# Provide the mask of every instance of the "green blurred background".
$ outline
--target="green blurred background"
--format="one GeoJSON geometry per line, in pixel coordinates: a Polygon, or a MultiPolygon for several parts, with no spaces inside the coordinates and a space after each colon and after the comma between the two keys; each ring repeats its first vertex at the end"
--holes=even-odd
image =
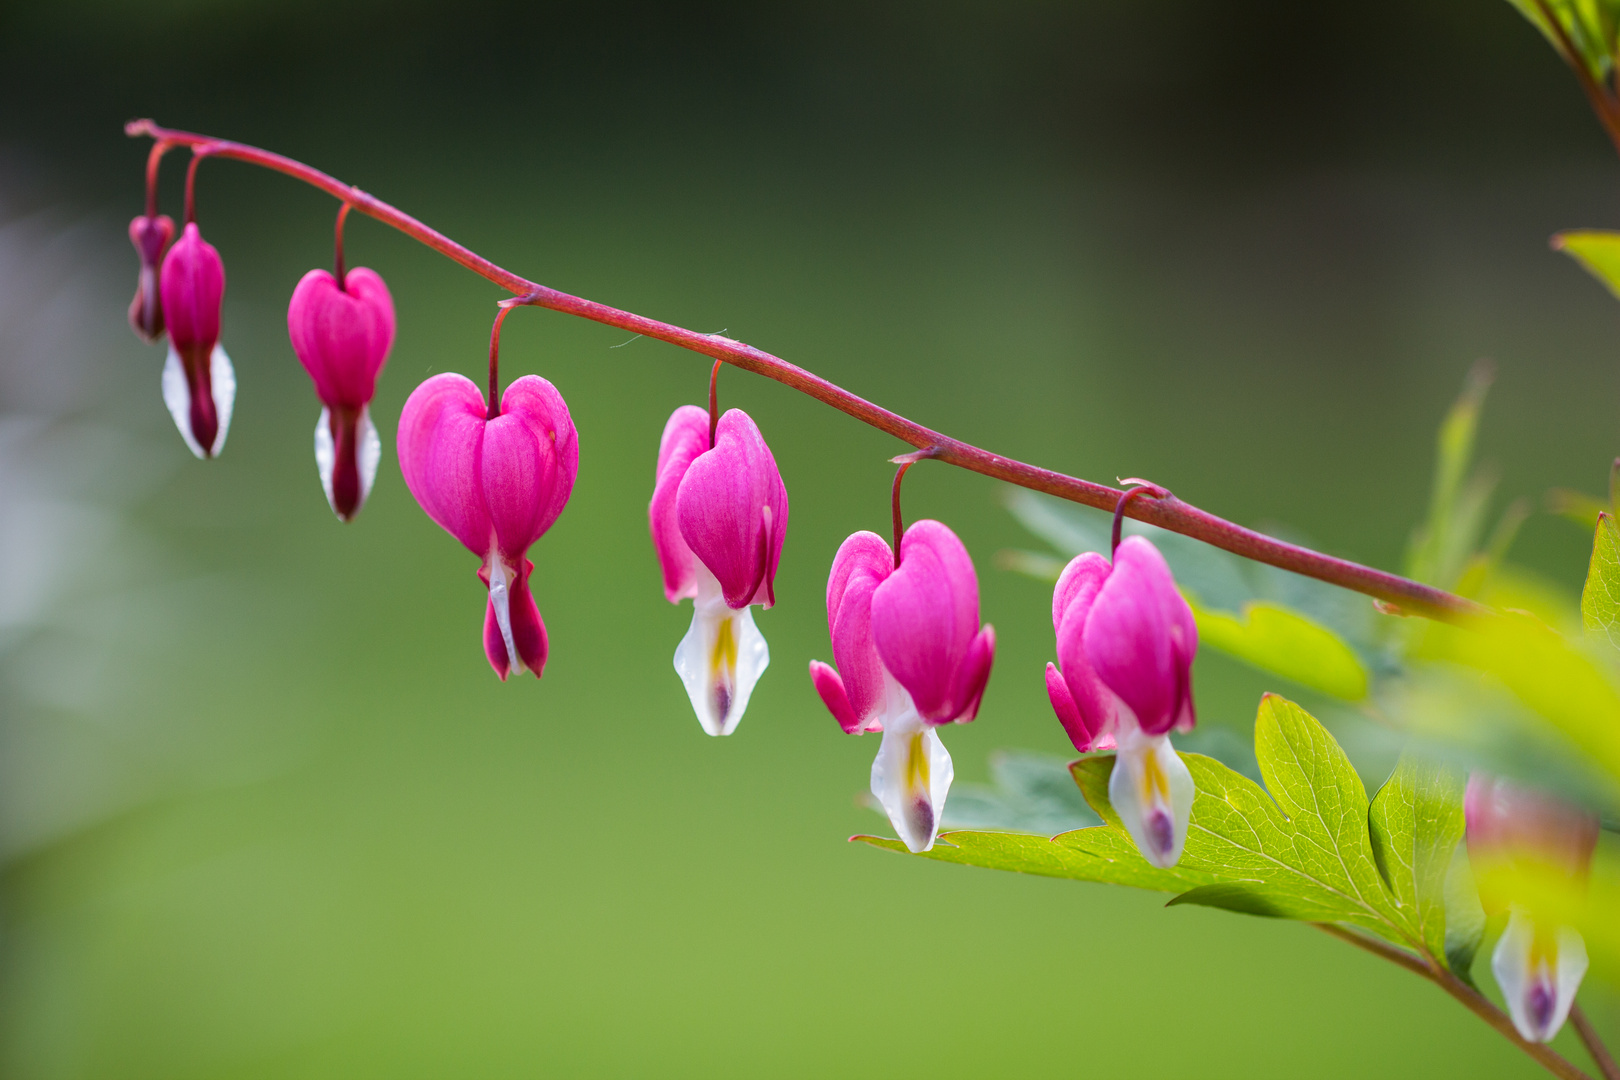
{"type": "MultiPolygon", "coordinates": [[[[1142,475],[1241,523],[1287,522],[1335,552],[1394,568],[1427,496],[1433,428],[1477,356],[1500,365],[1481,443],[1510,496],[1601,486],[1616,450],[1619,306],[1545,243],[1557,228],[1620,225],[1619,167],[1566,70],[1505,2],[1237,1],[696,5],[67,0],[0,7],[0,196],[4,209],[4,476],[10,536],[64,508],[59,542],[6,548],[5,581],[53,590],[0,635],[0,1071],[17,1078],[700,1076],[1531,1076],[1532,1064],[1427,984],[1303,927],[1163,904],[1160,896],[904,860],[843,841],[885,823],[858,803],[877,740],[842,737],[803,672],[828,652],[821,589],[841,537],[884,525],[893,441],[769,382],[728,371],[720,397],[759,420],[787,480],[793,511],[774,609],[758,618],[775,660],[735,737],[704,738],[669,662],[690,615],[665,603],[644,521],[662,420],[704,393],[704,359],[547,312],[507,320],[504,372],[546,374],[566,395],[582,437],[580,481],[566,514],[531,554],[553,650],[544,680],[499,684],[482,658],[476,561],[423,516],[400,482],[391,438],[402,401],[432,371],[479,371],[497,289],[365,219],[350,220],[350,258],[385,274],[399,308],[399,336],[374,407],[386,453],[372,501],[350,527],[332,519],[310,460],[317,401],[285,338],[284,305],[299,275],[330,260],[331,199],[234,162],[201,169],[199,219],[229,272],[224,335],[241,383],[227,451],[217,463],[187,458],[157,395],[161,351],[140,347],[122,325],[136,263],[121,230],[141,205],[144,148],[120,135],[131,116],[267,145],[358,183],[519,272],[579,294],[765,347],[911,417],[994,450],[1098,480],[1142,475]]],[[[1067,752],[1039,676],[1051,649],[1047,591],[992,564],[996,550],[1029,542],[985,479],[925,465],[907,480],[907,514],[947,520],[973,551],[1000,654],[979,721],[945,734],[961,780],[981,780],[997,747],[1067,752]]],[[[1246,732],[1265,679],[1208,656],[1196,673],[1202,723],[1246,732]]],[[[1572,590],[1583,574],[1588,537],[1544,513],[1527,524],[1515,557],[1572,590]]],[[[180,156],[165,173],[165,209],[179,213],[180,156]]]]}

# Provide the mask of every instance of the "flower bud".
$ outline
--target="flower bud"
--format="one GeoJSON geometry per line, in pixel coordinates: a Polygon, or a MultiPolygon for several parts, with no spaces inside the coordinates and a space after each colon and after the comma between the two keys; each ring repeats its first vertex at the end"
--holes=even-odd
{"type": "Polygon", "coordinates": [[[379,274],[363,267],[348,271],[341,286],[326,270],[311,270],[298,282],[288,308],[288,329],[293,348],[312,380],[323,408],[315,430],[315,453],[322,484],[332,509],[341,520],[348,521],[356,514],[373,485],[381,450],[380,439],[368,413],[377,378],[386,361],[396,328],[391,295],[379,274]]]}
{"type": "Polygon", "coordinates": [[[225,443],[234,402],[236,380],[229,357],[219,345],[220,317],[225,280],[222,262],[216,249],[201,238],[197,224],[191,221],[161,263],[161,303],[170,345],[162,380],[163,397],[187,445],[199,459],[217,456],[225,443]]]}
{"type": "Polygon", "coordinates": [[[129,308],[128,315],[132,329],[146,344],[154,344],[164,333],[164,323],[158,276],[165,252],[173,236],[174,222],[168,215],[160,215],[154,218],[141,215],[131,220],[128,234],[138,254],[140,265],[136,291],[129,308]]]}

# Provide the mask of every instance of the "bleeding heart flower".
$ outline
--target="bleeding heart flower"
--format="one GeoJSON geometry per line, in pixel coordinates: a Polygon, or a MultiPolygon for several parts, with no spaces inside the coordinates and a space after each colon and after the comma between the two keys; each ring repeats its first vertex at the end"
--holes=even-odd
{"type": "Polygon", "coordinates": [[[939,521],[920,520],[904,532],[898,568],[890,545],[875,533],[857,532],[845,540],[835,557],[827,588],[828,626],[838,670],[818,661],[810,662],[810,674],[820,696],[846,733],[883,732],[883,740],[871,772],[871,789],[911,852],[927,851],[934,844],[954,767],[935,729],[943,724],[969,722],[976,717],[994,658],[994,629],[980,624],[977,578],[970,556],[956,535],[939,521]]]}
{"type": "Polygon", "coordinates": [[[506,389],[493,418],[478,387],[463,375],[446,373],[430,377],[412,393],[401,414],[398,436],[398,456],[406,484],[428,516],[483,560],[478,577],[489,588],[483,639],[489,662],[503,681],[511,671],[542,674],[548,651],[545,629],[528,584],[533,565],[526,556],[527,549],[555,522],[569,499],[578,470],[577,434],[562,395],[546,380],[533,374],[517,379],[506,389]]]}
{"type": "Polygon", "coordinates": [[[669,418],[661,439],[654,493],[649,506],[649,527],[663,569],[666,597],[674,604],[687,597],[695,599],[692,625],[675,652],[674,663],[703,729],[713,736],[732,734],[746,709],[754,686],[769,663],[769,650],[749,610],[755,603],[767,608],[774,604],[774,582],[788,519],[788,496],[771,453],[753,420],[741,410],[729,410],[719,419],[711,446],[708,412],[694,406],[682,406],[669,418]]]}
{"type": "Polygon", "coordinates": [[[164,333],[164,323],[158,276],[165,252],[173,236],[175,222],[167,215],[152,217],[141,215],[130,221],[129,236],[139,256],[140,264],[136,291],[129,308],[128,315],[132,329],[147,344],[155,343],[164,333]]]}
{"type": "Polygon", "coordinates": [[[348,270],[341,284],[327,270],[310,270],[298,283],[288,308],[288,331],[295,352],[313,380],[323,407],[315,432],[315,453],[322,484],[333,511],[346,522],[356,514],[373,486],[381,450],[380,439],[369,415],[369,404],[394,337],[395,319],[391,296],[381,276],[364,267],[348,270]]]}
{"type": "Polygon", "coordinates": [[[1170,569],[1151,542],[1140,536],[1127,538],[1118,546],[1113,563],[1096,552],[1078,555],[1064,570],[1054,590],[1053,615],[1059,665],[1047,665],[1046,680],[1052,705],[1077,750],[1118,749],[1110,786],[1110,799],[1146,860],[1161,868],[1176,864],[1184,844],[1195,789],[1189,771],[1169,743],[1170,730],[1190,731],[1195,723],[1190,670],[1199,643],[1191,610],[1177,590],[1170,569]]]}
{"type": "Polygon", "coordinates": [[[1486,913],[1510,912],[1507,925],[1492,954],[1492,969],[1505,998],[1516,1029],[1531,1042],[1549,1042],[1563,1026],[1589,963],[1584,942],[1577,931],[1533,907],[1534,878],[1585,882],[1601,825],[1598,816],[1539,791],[1523,788],[1492,776],[1476,773],[1470,778],[1465,797],[1466,843],[1486,913]],[[1532,888],[1522,888],[1528,877],[1532,888]]]}
{"type": "Polygon", "coordinates": [[[199,459],[217,456],[225,444],[234,402],[236,379],[229,357],[218,343],[225,278],[222,261],[216,249],[201,238],[197,224],[190,222],[162,262],[161,281],[162,314],[171,344],[162,377],[163,398],[188,446],[199,459]]]}

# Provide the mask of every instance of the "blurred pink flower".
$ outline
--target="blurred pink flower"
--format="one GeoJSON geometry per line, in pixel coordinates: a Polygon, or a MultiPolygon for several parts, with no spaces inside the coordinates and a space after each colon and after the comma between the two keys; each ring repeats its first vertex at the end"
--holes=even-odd
{"type": "Polygon", "coordinates": [[[1509,911],[1507,925],[1492,954],[1492,970],[1502,990],[1516,1028],[1526,1040],[1548,1042],[1562,1029],[1588,965],[1584,941],[1576,930],[1526,904],[1515,884],[1528,874],[1584,882],[1598,838],[1599,816],[1542,792],[1518,786],[1485,773],[1471,775],[1464,801],[1467,849],[1480,889],[1481,904],[1489,915],[1509,911]]]}
{"type": "Polygon", "coordinates": [[[224,349],[218,344],[225,275],[218,251],[202,239],[197,225],[192,221],[162,261],[160,289],[163,319],[171,342],[162,378],[163,397],[188,447],[200,458],[216,457],[222,449],[228,432],[236,388],[234,370],[224,349]]]}
{"type": "Polygon", "coordinates": [[[716,736],[732,734],[745,711],[755,684],[769,663],[769,650],[749,610],[755,603],[767,608],[774,604],[774,583],[788,519],[788,498],[776,463],[758,428],[744,411],[732,409],[719,418],[711,446],[708,412],[695,406],[682,406],[671,415],[661,438],[654,492],[648,510],[650,532],[662,567],[666,597],[673,603],[690,596],[694,600],[693,623],[675,652],[674,663],[704,731],[716,736]]]}
{"type": "Polygon", "coordinates": [[[952,722],[967,723],[976,716],[994,659],[994,628],[980,625],[977,579],[971,559],[958,537],[941,522],[922,519],[905,531],[898,568],[890,545],[875,533],[857,532],[844,541],[835,557],[827,589],[828,626],[838,670],[813,660],[809,671],[818,693],[846,733],[882,732],[884,737],[871,773],[871,789],[910,851],[931,849],[953,775],[953,764],[934,728],[952,722]]]}
{"type": "Polygon", "coordinates": [[[428,516],[483,560],[479,575],[489,592],[483,638],[489,662],[500,678],[527,670],[541,676],[547,655],[547,635],[528,583],[533,566],[526,551],[555,522],[569,499],[578,470],[577,434],[563,398],[549,381],[533,374],[517,379],[506,389],[493,419],[477,386],[460,374],[444,373],[429,378],[410,395],[400,418],[397,450],[405,482],[428,516]]]}
{"type": "Polygon", "coordinates": [[[1186,836],[1194,789],[1189,771],[1170,745],[1168,732],[1190,730],[1195,722],[1190,670],[1199,643],[1191,610],[1177,590],[1170,569],[1150,540],[1131,536],[1118,545],[1113,563],[1098,553],[1083,553],[1068,564],[1054,589],[1053,614],[1059,664],[1047,666],[1046,683],[1054,710],[1078,750],[1118,749],[1109,797],[1145,859],[1157,866],[1168,867],[1178,862],[1186,836]]]}
{"type": "Polygon", "coordinates": [[[395,334],[394,308],[387,286],[376,272],[362,267],[347,271],[341,286],[331,273],[320,269],[308,271],[296,286],[288,310],[288,331],[295,352],[312,379],[323,408],[315,432],[315,453],[322,484],[334,513],[346,522],[356,514],[372,488],[381,452],[380,439],[368,412],[378,375],[385,363],[395,334]]]}

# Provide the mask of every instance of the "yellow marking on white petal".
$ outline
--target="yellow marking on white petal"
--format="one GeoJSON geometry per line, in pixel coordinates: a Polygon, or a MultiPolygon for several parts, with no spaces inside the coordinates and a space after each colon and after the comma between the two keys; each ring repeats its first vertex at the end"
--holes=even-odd
{"type": "Polygon", "coordinates": [[[1166,776],[1156,753],[1150,748],[1142,757],[1142,768],[1139,781],[1141,802],[1144,808],[1162,802],[1169,803],[1169,778],[1166,776]]]}
{"type": "Polygon", "coordinates": [[[923,728],[912,735],[908,741],[905,777],[907,789],[914,792],[926,793],[929,791],[930,777],[928,750],[925,744],[927,729],[923,728]]]}

